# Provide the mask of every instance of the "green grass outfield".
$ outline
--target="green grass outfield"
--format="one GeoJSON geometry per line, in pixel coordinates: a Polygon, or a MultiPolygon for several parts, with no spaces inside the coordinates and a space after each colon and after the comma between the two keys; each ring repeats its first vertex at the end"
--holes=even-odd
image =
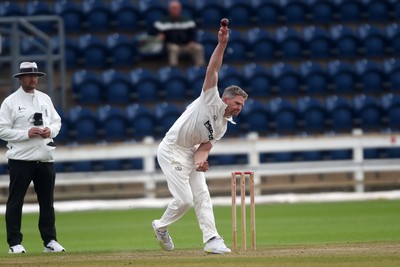
{"type": "MultiPolygon", "coordinates": [[[[174,240],[176,251],[166,252],[159,249],[150,225],[152,220],[161,216],[164,209],[134,209],[130,210],[73,212],[57,213],[58,240],[67,249],[67,253],[49,255],[42,252],[43,248],[37,227],[38,214],[23,214],[24,245],[28,252],[26,255],[9,255],[5,235],[4,216],[0,223],[0,266],[65,266],[202,266],[206,264],[224,266],[400,266],[400,200],[377,200],[350,202],[279,204],[256,205],[258,251],[240,251],[227,255],[208,255],[203,252],[202,238],[193,209],[169,229],[174,240]]],[[[217,226],[229,247],[231,243],[231,207],[215,207],[217,226]]],[[[247,236],[250,242],[249,216],[247,236]]],[[[237,241],[240,245],[240,231],[237,241]]],[[[237,225],[240,230],[240,217],[237,225]]]]}

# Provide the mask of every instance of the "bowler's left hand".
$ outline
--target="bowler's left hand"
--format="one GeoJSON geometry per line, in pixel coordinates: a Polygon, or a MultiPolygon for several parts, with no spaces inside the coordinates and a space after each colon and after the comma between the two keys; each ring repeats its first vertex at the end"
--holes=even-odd
{"type": "Polygon", "coordinates": [[[204,161],[196,163],[196,171],[202,172],[206,172],[209,168],[209,165],[207,161],[204,161]]]}

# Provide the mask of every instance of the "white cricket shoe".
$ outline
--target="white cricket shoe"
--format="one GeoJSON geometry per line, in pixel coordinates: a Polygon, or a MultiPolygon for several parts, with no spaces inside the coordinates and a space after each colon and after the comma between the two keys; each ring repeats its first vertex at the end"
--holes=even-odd
{"type": "Polygon", "coordinates": [[[222,254],[229,253],[232,251],[228,248],[227,248],[225,244],[223,239],[220,237],[214,237],[207,242],[204,248],[204,251],[211,254],[222,254]]]}
{"type": "Polygon", "coordinates": [[[167,251],[170,251],[174,249],[174,244],[168,232],[169,231],[161,231],[156,228],[155,223],[155,219],[152,223],[152,227],[161,248],[167,251]]]}
{"type": "Polygon", "coordinates": [[[65,248],[60,245],[57,241],[53,240],[51,240],[44,248],[44,252],[65,252],[65,248]]]}
{"type": "Polygon", "coordinates": [[[24,247],[20,244],[12,246],[9,249],[9,253],[11,254],[15,254],[26,253],[26,251],[24,247]]]}

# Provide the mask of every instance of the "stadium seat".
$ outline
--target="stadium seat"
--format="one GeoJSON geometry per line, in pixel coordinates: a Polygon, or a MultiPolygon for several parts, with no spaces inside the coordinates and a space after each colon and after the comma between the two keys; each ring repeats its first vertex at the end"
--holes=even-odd
{"type": "Polygon", "coordinates": [[[127,139],[127,119],[124,114],[119,108],[108,105],[98,107],[97,112],[97,118],[99,123],[100,135],[106,142],[110,142],[123,141],[127,139]]]}
{"type": "Polygon", "coordinates": [[[244,83],[248,88],[248,92],[253,98],[270,96],[272,92],[273,80],[271,75],[263,65],[254,63],[251,63],[244,65],[242,69],[245,82],[244,83]]]}
{"type": "Polygon", "coordinates": [[[219,1],[211,0],[203,0],[201,1],[195,1],[195,3],[196,17],[199,23],[200,28],[213,28],[218,26],[220,22],[221,18],[226,17],[226,12],[223,6],[219,1]]]}
{"type": "Polygon", "coordinates": [[[385,77],[388,82],[388,87],[391,92],[400,92],[400,61],[396,59],[392,58],[388,59],[383,62],[383,70],[385,77]]]}
{"type": "Polygon", "coordinates": [[[299,67],[299,71],[303,81],[305,87],[304,90],[306,94],[311,95],[323,95],[328,94],[329,88],[329,81],[330,83],[329,77],[325,69],[320,64],[310,61],[302,63],[299,67]]]}
{"type": "Polygon", "coordinates": [[[400,28],[398,24],[399,23],[394,23],[387,25],[385,29],[386,30],[386,34],[389,45],[391,51],[391,55],[394,57],[399,57],[400,55],[400,28]]]}
{"type": "Polygon", "coordinates": [[[242,131],[247,133],[252,132],[257,132],[260,136],[263,135],[265,136],[268,132],[269,128],[269,122],[270,120],[267,108],[263,103],[253,98],[249,98],[246,102],[240,114],[240,126],[242,127],[242,131]]]}
{"type": "Polygon", "coordinates": [[[353,98],[353,105],[355,110],[355,114],[359,121],[359,125],[361,129],[365,132],[378,132],[383,129],[382,116],[383,115],[381,106],[379,101],[374,97],[362,94],[363,95],[358,95],[353,98]]]}
{"type": "Polygon", "coordinates": [[[141,20],[147,32],[151,32],[153,30],[153,26],[154,22],[158,20],[167,15],[167,11],[168,9],[166,5],[166,1],[158,0],[144,0],[139,2],[139,9],[141,16],[141,20]]]}
{"type": "Polygon", "coordinates": [[[78,70],[73,73],[72,78],[72,88],[73,92],[79,104],[100,104],[103,102],[102,99],[103,85],[101,81],[97,75],[93,72],[86,70],[78,70]]]}
{"type": "Polygon", "coordinates": [[[70,142],[71,142],[71,125],[68,114],[62,109],[60,108],[56,108],[57,112],[61,118],[61,122],[62,122],[61,128],[58,134],[54,139],[57,145],[58,144],[66,144],[70,142]]]}
{"type": "Polygon", "coordinates": [[[281,27],[275,30],[275,35],[277,44],[280,54],[282,60],[303,60],[305,53],[305,46],[304,41],[301,35],[296,32],[293,28],[281,27]]]}
{"type": "Polygon", "coordinates": [[[108,66],[108,51],[106,46],[104,42],[98,37],[94,35],[88,33],[80,36],[78,42],[78,47],[83,60],[83,65],[88,68],[103,69],[108,66]]]}
{"type": "Polygon", "coordinates": [[[274,98],[269,100],[267,104],[267,108],[269,112],[272,123],[272,128],[275,133],[279,135],[295,134],[298,130],[298,125],[297,123],[298,119],[298,115],[296,109],[293,104],[286,99],[277,97],[279,98],[274,98]]]}
{"type": "Polygon", "coordinates": [[[64,41],[65,39],[65,47],[64,45],[65,51],[65,57],[66,67],[72,69],[76,69],[81,66],[80,65],[80,59],[81,57],[79,49],[76,43],[76,40],[73,39],[67,35],[66,35],[64,41]]]}
{"type": "Polygon", "coordinates": [[[111,15],[116,24],[115,27],[118,31],[131,31],[138,28],[140,24],[140,13],[138,5],[134,4],[129,0],[111,0],[110,7],[111,11],[111,15]]]}
{"type": "Polygon", "coordinates": [[[381,104],[384,115],[386,119],[386,125],[389,130],[393,132],[398,132],[400,129],[400,122],[399,118],[400,114],[400,95],[396,94],[388,93],[390,94],[384,94],[381,98],[381,104]]]}
{"type": "Polygon", "coordinates": [[[392,16],[391,16],[393,8],[391,1],[385,0],[362,0],[363,3],[366,16],[366,19],[371,22],[387,22],[391,20],[392,20],[392,16]]]}
{"type": "Polygon", "coordinates": [[[197,41],[203,45],[204,49],[204,54],[206,59],[209,59],[211,56],[218,42],[217,35],[209,31],[202,30],[198,30],[197,33],[197,41]]]}
{"type": "Polygon", "coordinates": [[[303,37],[305,45],[306,50],[310,59],[312,60],[319,59],[328,59],[332,57],[333,53],[332,41],[329,31],[328,33],[325,29],[313,26],[308,26],[303,29],[303,37]]]}
{"type": "Polygon", "coordinates": [[[42,55],[46,53],[45,48],[42,46],[45,45],[42,41],[42,40],[35,36],[27,36],[20,41],[21,49],[21,51],[20,49],[22,55],[36,55],[34,56],[42,55]]]}
{"type": "Polygon", "coordinates": [[[362,46],[362,53],[364,57],[369,58],[385,58],[388,54],[387,48],[389,45],[388,41],[387,41],[385,33],[379,28],[369,24],[363,24],[358,29],[358,34],[360,42],[362,46]]]}
{"type": "Polygon", "coordinates": [[[279,0],[281,11],[282,9],[282,16],[283,14],[285,24],[304,24],[308,22],[308,13],[309,15],[308,5],[304,2],[306,1],[298,0],[279,0]]]}
{"type": "Polygon", "coordinates": [[[328,152],[329,158],[332,160],[348,160],[352,158],[353,157],[353,153],[352,150],[348,149],[335,149],[337,150],[332,150],[328,152]]]}
{"type": "Polygon", "coordinates": [[[162,91],[162,97],[166,100],[184,100],[188,97],[191,97],[192,93],[188,89],[187,79],[183,73],[179,68],[175,67],[166,66],[159,68],[157,75],[159,77],[159,81],[161,85],[162,91]]]}
{"type": "Polygon", "coordinates": [[[327,71],[331,81],[332,85],[332,89],[335,94],[347,94],[352,93],[356,90],[357,82],[355,71],[353,66],[346,62],[342,61],[334,60],[336,61],[329,62],[327,67],[327,71]]]}
{"type": "Polygon", "coordinates": [[[227,12],[227,16],[230,22],[230,24],[235,26],[236,27],[244,27],[242,26],[248,27],[253,24],[252,23],[252,17],[253,11],[251,3],[247,0],[224,0],[223,2],[224,8],[227,12]]]}
{"type": "Polygon", "coordinates": [[[135,65],[138,59],[137,45],[134,40],[125,35],[117,33],[113,33],[108,35],[106,40],[107,44],[108,53],[111,59],[111,65],[119,67],[117,68],[124,67],[135,65]]]}
{"type": "Polygon", "coordinates": [[[188,82],[189,89],[191,86],[192,93],[193,91],[193,96],[199,96],[203,86],[206,71],[206,67],[205,66],[199,67],[201,66],[197,66],[193,65],[195,66],[189,66],[186,71],[186,75],[188,82]]]}
{"type": "Polygon", "coordinates": [[[162,138],[182,113],[184,110],[176,105],[167,103],[168,102],[164,102],[155,105],[154,110],[157,121],[157,126],[159,127],[157,132],[157,136],[161,138],[162,138]]]}
{"type": "Polygon", "coordinates": [[[231,62],[242,63],[247,61],[248,59],[248,55],[247,55],[249,48],[247,39],[238,31],[230,29],[229,36],[229,41],[226,48],[225,52],[224,61],[227,62],[231,62]]]}
{"type": "Polygon", "coordinates": [[[335,22],[336,18],[337,11],[335,6],[332,0],[307,0],[307,4],[309,8],[311,16],[311,19],[312,23],[317,24],[331,24],[335,22]]]}
{"type": "Polygon", "coordinates": [[[67,34],[74,33],[79,33],[83,31],[84,29],[84,20],[85,20],[81,6],[77,5],[78,4],[74,1],[68,0],[59,0],[61,1],[56,1],[54,4],[54,10],[55,14],[61,16],[64,22],[64,27],[67,34]]]}
{"type": "Polygon", "coordinates": [[[275,64],[271,66],[271,73],[274,80],[274,84],[277,88],[277,93],[282,96],[294,96],[299,94],[302,83],[301,77],[298,70],[292,65],[286,64],[281,62],[275,64]]]}
{"type": "MultiPolygon", "coordinates": [[[[46,2],[42,1],[32,0],[28,0],[25,5],[26,9],[25,14],[28,16],[44,16],[53,15],[53,11],[51,10],[49,5],[46,2]]],[[[46,32],[47,33],[53,33],[55,29],[54,25],[55,25],[53,21],[52,22],[44,21],[35,21],[37,22],[32,22],[32,24],[42,31],[46,32]]]]}
{"type": "Polygon", "coordinates": [[[89,32],[100,32],[109,31],[111,28],[111,12],[109,6],[101,0],[83,0],[82,4],[82,8],[85,18],[89,32]]]}
{"type": "Polygon", "coordinates": [[[153,112],[143,105],[135,103],[136,104],[131,104],[126,107],[125,111],[126,117],[128,121],[128,126],[129,132],[132,137],[130,138],[139,141],[148,136],[154,137],[156,134],[156,126],[157,124],[155,116],[153,112]]]}
{"type": "Polygon", "coordinates": [[[302,97],[297,100],[297,110],[299,117],[299,119],[302,123],[302,128],[305,133],[310,134],[321,134],[326,131],[327,125],[327,113],[324,105],[320,101],[315,98],[311,98],[307,96],[308,97],[302,97]]]}
{"type": "Polygon", "coordinates": [[[356,73],[361,86],[361,91],[364,93],[382,93],[385,89],[385,79],[383,69],[381,65],[375,62],[363,59],[356,62],[355,67],[356,73]]]}
{"type": "Polygon", "coordinates": [[[336,6],[338,12],[339,22],[344,23],[358,23],[362,21],[363,17],[364,10],[364,6],[360,0],[334,0],[334,2],[336,6]]]}
{"type": "Polygon", "coordinates": [[[236,86],[242,87],[244,83],[244,78],[239,68],[237,68],[233,65],[223,64],[220,69],[219,74],[219,79],[218,86],[220,94],[222,94],[224,89],[229,86],[234,85],[238,85],[236,86]]]}
{"type": "Polygon", "coordinates": [[[251,49],[250,50],[250,54],[251,52],[250,58],[254,61],[271,61],[276,58],[276,54],[277,46],[274,37],[266,30],[261,28],[255,27],[257,28],[250,28],[246,33],[246,38],[248,41],[248,45],[251,49]]]}
{"type": "Polygon", "coordinates": [[[96,116],[90,109],[80,106],[75,106],[71,108],[70,107],[68,116],[69,116],[73,130],[73,134],[74,140],[78,143],[90,143],[97,142],[99,137],[99,123],[96,116]]]}
{"type": "Polygon", "coordinates": [[[337,96],[333,95],[329,96],[325,99],[325,104],[328,116],[330,123],[329,130],[335,133],[349,133],[352,131],[354,124],[354,111],[352,105],[346,98],[337,96]]]}
{"type": "Polygon", "coordinates": [[[101,75],[101,79],[105,93],[105,99],[107,103],[112,104],[120,104],[125,105],[129,104],[132,98],[134,92],[133,87],[127,75],[121,72],[114,69],[109,69],[104,71],[103,71],[101,75]]]}
{"type": "Polygon", "coordinates": [[[357,34],[349,27],[341,25],[336,25],[331,27],[330,31],[332,38],[332,40],[335,45],[334,50],[335,48],[335,56],[340,59],[352,59],[360,57],[360,49],[361,45],[357,34]]]}
{"type": "Polygon", "coordinates": [[[159,94],[160,88],[159,80],[151,70],[144,68],[136,68],[129,73],[130,79],[131,82],[136,89],[135,91],[137,95],[135,95],[136,101],[140,102],[150,102],[159,100],[160,92],[159,94]]]}
{"type": "Polygon", "coordinates": [[[253,0],[252,1],[253,12],[255,13],[254,22],[255,25],[264,26],[276,26],[280,23],[280,19],[282,12],[281,8],[280,10],[280,5],[275,1],[253,0]]]}
{"type": "Polygon", "coordinates": [[[1,3],[0,4],[0,17],[18,16],[22,16],[25,15],[25,12],[17,2],[13,1],[5,1],[1,3]]]}

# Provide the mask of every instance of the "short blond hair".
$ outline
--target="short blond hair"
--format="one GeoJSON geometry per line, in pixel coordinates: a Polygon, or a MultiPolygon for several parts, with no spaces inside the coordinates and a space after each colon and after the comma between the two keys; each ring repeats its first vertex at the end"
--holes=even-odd
{"type": "Polygon", "coordinates": [[[243,89],[236,85],[232,85],[225,88],[223,93],[222,98],[226,97],[231,99],[239,95],[243,97],[246,101],[248,97],[248,95],[243,89]]]}

